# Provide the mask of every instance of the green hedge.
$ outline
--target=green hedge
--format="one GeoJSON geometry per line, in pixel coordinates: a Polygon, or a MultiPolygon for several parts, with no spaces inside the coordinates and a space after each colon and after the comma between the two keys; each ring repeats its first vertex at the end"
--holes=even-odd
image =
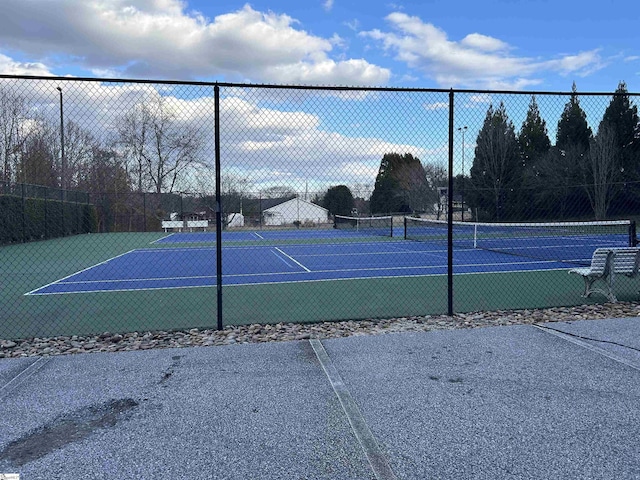
{"type": "Polygon", "coordinates": [[[85,233],[97,232],[97,213],[94,205],[32,198],[23,198],[19,196],[7,195],[0,195],[0,244],[18,243],[85,233]]]}

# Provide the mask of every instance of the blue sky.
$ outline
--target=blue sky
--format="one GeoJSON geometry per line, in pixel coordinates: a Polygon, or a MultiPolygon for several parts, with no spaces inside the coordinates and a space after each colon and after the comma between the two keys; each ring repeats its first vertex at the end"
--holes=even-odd
{"type": "Polygon", "coordinates": [[[0,24],[0,72],[41,74],[294,84],[361,85],[439,88],[466,88],[568,91],[575,80],[580,91],[612,92],[623,79],[631,92],[640,91],[640,11],[635,1],[606,1],[585,3],[576,1],[524,1],[512,0],[466,1],[412,1],[384,2],[349,0],[287,0],[214,2],[201,0],[3,0],[0,24]]]}
{"type": "MultiPolygon", "coordinates": [[[[241,1],[169,0],[0,0],[0,73],[11,74],[212,81],[255,83],[540,91],[569,91],[575,81],[579,92],[613,92],[620,81],[625,81],[630,92],[640,92],[640,10],[634,0],[592,2],[525,0],[375,2],[358,0],[261,0],[250,3],[241,1]]],[[[312,95],[308,92],[293,101],[288,92],[224,91],[222,106],[227,128],[237,124],[236,141],[225,143],[223,152],[229,174],[247,179],[257,188],[276,184],[321,189],[333,184],[372,185],[383,154],[392,151],[417,154],[425,164],[445,166],[448,153],[447,95],[442,93],[411,95],[312,95]]],[[[65,87],[66,114],[96,134],[113,130],[129,93],[125,86],[67,83],[65,87]]],[[[456,100],[456,127],[468,126],[465,139],[456,133],[454,150],[456,174],[461,172],[464,153],[469,171],[477,135],[489,105],[505,101],[508,114],[518,130],[526,114],[529,96],[462,95],[456,100]]],[[[147,94],[164,96],[186,123],[212,124],[210,90],[151,89],[147,94]]],[[[537,97],[553,143],[560,112],[569,97],[537,97]]],[[[582,103],[594,133],[609,98],[596,96],[582,103]]],[[[53,116],[57,113],[57,92],[50,83],[30,92],[48,103],[53,116]]]]}

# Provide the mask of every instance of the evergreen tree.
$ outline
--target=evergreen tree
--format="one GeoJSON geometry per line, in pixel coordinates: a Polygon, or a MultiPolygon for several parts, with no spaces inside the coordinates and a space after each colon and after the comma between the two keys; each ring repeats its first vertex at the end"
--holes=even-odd
{"type": "Polygon", "coordinates": [[[526,168],[535,166],[537,160],[543,155],[547,153],[551,146],[547,131],[546,123],[541,117],[535,96],[532,96],[526,118],[521,128],[518,138],[518,143],[523,162],[526,168]]]}
{"type": "Polygon", "coordinates": [[[586,115],[580,104],[576,86],[574,81],[569,102],[565,106],[558,124],[556,142],[557,152],[554,160],[546,163],[546,169],[541,172],[541,178],[545,185],[554,185],[559,189],[548,193],[561,204],[561,209],[556,209],[561,218],[570,218],[582,216],[590,211],[590,205],[584,185],[585,179],[584,172],[587,167],[590,146],[593,136],[592,131],[587,122],[586,115]]]}
{"type": "Polygon", "coordinates": [[[350,215],[354,205],[354,198],[349,188],[344,185],[329,187],[323,199],[322,206],[328,210],[333,215],[350,215]]]}
{"type": "Polygon", "coordinates": [[[593,134],[587,123],[586,114],[580,105],[575,81],[572,86],[572,93],[569,101],[565,106],[558,124],[556,146],[560,149],[565,151],[576,148],[584,153],[588,151],[593,134]]]}
{"type": "Polygon", "coordinates": [[[371,198],[371,213],[409,212],[426,209],[428,185],[425,170],[419,159],[408,153],[403,155],[396,153],[388,153],[383,156],[371,198]]]}
{"type": "MultiPolygon", "coordinates": [[[[604,114],[598,130],[599,135],[602,130],[608,138],[609,149],[616,160],[619,171],[616,180],[622,183],[624,187],[616,199],[614,206],[616,213],[636,212],[640,199],[640,186],[636,185],[640,178],[640,122],[637,110],[637,106],[633,105],[630,99],[625,82],[620,82],[614,95],[604,114]]],[[[604,144],[601,139],[600,145],[604,144]]]]}
{"type": "Polygon", "coordinates": [[[474,161],[470,172],[471,180],[471,188],[467,195],[468,204],[473,209],[478,209],[482,219],[491,220],[517,219],[519,215],[517,201],[520,191],[523,168],[519,153],[518,144],[513,124],[508,118],[504,104],[502,102],[496,111],[491,105],[487,112],[483,126],[477,137],[474,161]]]}
{"type": "Polygon", "coordinates": [[[544,215],[542,211],[544,207],[530,201],[531,195],[538,191],[540,187],[539,180],[539,175],[540,169],[544,164],[543,160],[548,153],[551,147],[551,143],[548,136],[546,123],[541,117],[535,96],[532,96],[530,101],[526,119],[523,123],[518,136],[518,145],[524,169],[522,190],[522,194],[519,198],[522,204],[520,208],[523,213],[523,218],[535,218],[544,215]]]}

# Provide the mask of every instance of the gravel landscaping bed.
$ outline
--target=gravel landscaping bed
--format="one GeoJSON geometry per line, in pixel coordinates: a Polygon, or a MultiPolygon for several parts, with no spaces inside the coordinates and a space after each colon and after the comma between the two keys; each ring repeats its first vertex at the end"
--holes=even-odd
{"type": "Polygon", "coordinates": [[[55,355],[94,352],[108,352],[196,346],[212,346],[245,343],[299,340],[314,338],[328,338],[410,331],[426,331],[443,329],[472,328],[490,326],[629,317],[640,316],[640,304],[628,302],[613,303],[542,309],[463,313],[450,317],[445,315],[417,316],[387,319],[358,320],[307,324],[282,323],[276,324],[254,324],[243,326],[229,326],[220,331],[209,329],[194,329],[170,332],[162,331],[115,334],[105,332],[100,335],[25,339],[19,340],[0,340],[0,358],[55,355]]]}

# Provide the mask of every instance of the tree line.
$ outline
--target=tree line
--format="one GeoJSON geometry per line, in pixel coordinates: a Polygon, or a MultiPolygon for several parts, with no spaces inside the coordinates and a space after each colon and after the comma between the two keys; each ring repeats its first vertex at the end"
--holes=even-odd
{"type": "MultiPolygon", "coordinates": [[[[503,103],[489,107],[476,140],[473,162],[468,176],[458,175],[454,178],[454,194],[464,192],[465,206],[470,208],[478,220],[501,221],[542,219],[603,218],[635,214],[640,206],[640,124],[636,107],[630,99],[625,83],[621,81],[594,133],[590,128],[575,85],[558,122],[555,143],[551,141],[535,97],[531,97],[525,120],[517,132],[503,103]]],[[[58,119],[41,113],[42,109],[11,88],[0,86],[0,181],[6,184],[25,183],[89,192],[100,211],[111,212],[113,218],[143,209],[158,220],[166,214],[165,205],[146,205],[138,194],[172,194],[185,189],[210,192],[210,186],[186,184],[196,178],[213,178],[213,167],[207,155],[205,130],[181,119],[165,96],[150,96],[118,114],[109,133],[98,137],[95,124],[90,130],[71,120],[65,120],[62,133],[58,119]],[[194,177],[189,174],[201,170],[207,174],[194,177]],[[64,157],[62,153],[62,136],[64,140],[64,157]]],[[[424,162],[412,155],[391,152],[383,155],[373,189],[359,184],[333,186],[313,199],[334,214],[408,212],[439,213],[441,189],[448,185],[448,173],[444,165],[424,162]]],[[[235,211],[244,198],[257,197],[248,178],[223,174],[223,195],[229,211],[235,211]]],[[[258,195],[266,197],[288,196],[296,193],[288,186],[272,186],[258,195]]]]}
{"type": "MultiPolygon", "coordinates": [[[[142,206],[142,200],[133,202],[128,199],[129,194],[150,192],[171,194],[179,188],[181,180],[191,168],[210,168],[203,158],[205,139],[203,133],[198,127],[180,120],[176,112],[171,109],[165,97],[152,97],[136,104],[115,119],[114,127],[108,135],[98,138],[92,129],[87,129],[72,120],[64,119],[63,132],[59,120],[38,112],[42,110],[14,90],[0,87],[0,181],[5,184],[27,183],[65,190],[76,190],[88,192],[100,211],[104,211],[103,220],[129,214],[142,206]]],[[[155,209],[149,204],[149,213],[155,209]]],[[[160,217],[165,212],[157,212],[160,217]]]]}
{"type": "Polygon", "coordinates": [[[205,165],[202,156],[205,140],[202,131],[197,127],[179,120],[177,113],[170,108],[165,97],[157,96],[138,103],[116,119],[113,131],[105,138],[97,138],[92,131],[84,128],[72,120],[65,120],[63,133],[58,120],[39,113],[24,97],[6,88],[0,88],[0,160],[2,167],[0,180],[6,183],[29,183],[66,189],[105,192],[120,191],[173,192],[182,173],[191,166],[205,165]],[[64,139],[64,157],[62,153],[62,132],[64,139]]]}
{"type": "Polygon", "coordinates": [[[636,214],[640,201],[640,124],[636,106],[631,102],[625,83],[621,82],[606,109],[595,133],[590,128],[574,82],[570,99],[565,105],[557,126],[555,145],[550,142],[545,121],[541,117],[535,96],[532,96],[526,117],[518,133],[509,119],[504,104],[489,108],[476,141],[475,154],[469,178],[464,183],[465,195],[473,212],[477,209],[478,219],[492,221],[510,220],[594,218],[599,220],[615,216],[636,214]]]}
{"type": "MultiPolygon", "coordinates": [[[[638,214],[640,204],[640,123],[636,106],[632,102],[624,82],[620,82],[595,132],[589,126],[574,82],[569,100],[565,105],[557,126],[555,145],[551,141],[535,96],[531,97],[526,117],[518,133],[508,115],[504,103],[489,107],[477,137],[473,161],[469,176],[457,175],[454,179],[454,195],[464,194],[464,204],[479,221],[557,220],[589,218],[601,219],[638,214]]],[[[445,168],[436,164],[424,164],[410,154],[388,153],[382,159],[371,199],[371,211],[375,214],[394,212],[439,213],[438,187],[448,187],[448,177],[445,168]]]]}

